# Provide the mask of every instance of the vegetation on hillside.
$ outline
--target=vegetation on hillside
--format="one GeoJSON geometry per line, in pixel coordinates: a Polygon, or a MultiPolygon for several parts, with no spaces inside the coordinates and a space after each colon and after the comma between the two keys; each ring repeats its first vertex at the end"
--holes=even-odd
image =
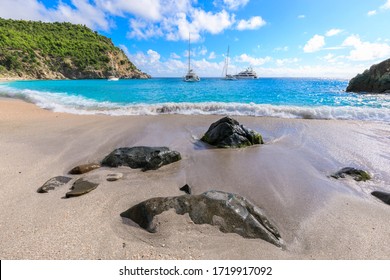
{"type": "Polygon", "coordinates": [[[67,72],[77,71],[86,72],[100,71],[101,75],[104,76],[115,68],[122,67],[124,71],[138,71],[134,65],[128,60],[123,51],[113,45],[111,39],[100,35],[83,25],[76,25],[69,23],[50,23],[15,20],[7,20],[0,18],[0,73],[7,71],[21,74],[24,72],[33,72],[45,66],[49,71],[60,72],[66,77],[67,72]]]}

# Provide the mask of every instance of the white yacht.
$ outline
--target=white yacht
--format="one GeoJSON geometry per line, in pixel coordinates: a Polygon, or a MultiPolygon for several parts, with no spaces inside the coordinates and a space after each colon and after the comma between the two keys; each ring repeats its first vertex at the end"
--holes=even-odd
{"type": "Polygon", "coordinates": [[[227,54],[225,59],[225,63],[223,71],[223,79],[226,80],[235,80],[237,79],[233,76],[235,75],[228,74],[229,55],[229,45],[228,47],[227,54]]]}
{"type": "Polygon", "coordinates": [[[188,69],[187,73],[183,78],[184,81],[187,82],[199,82],[200,80],[199,76],[191,69],[191,64],[190,60],[191,56],[190,43],[190,34],[189,37],[189,41],[188,58],[188,69]]]}
{"type": "Polygon", "coordinates": [[[108,77],[108,81],[117,81],[119,80],[119,76],[118,78],[117,75],[115,67],[113,63],[112,57],[111,59],[111,70],[113,75],[108,77]]]}
{"type": "Polygon", "coordinates": [[[245,71],[239,72],[239,73],[234,75],[235,78],[238,79],[256,79],[258,78],[256,72],[251,68],[253,67],[248,67],[245,71]]]}
{"type": "Polygon", "coordinates": [[[108,81],[117,81],[120,79],[117,77],[113,76],[109,76],[108,79],[108,81]]]}

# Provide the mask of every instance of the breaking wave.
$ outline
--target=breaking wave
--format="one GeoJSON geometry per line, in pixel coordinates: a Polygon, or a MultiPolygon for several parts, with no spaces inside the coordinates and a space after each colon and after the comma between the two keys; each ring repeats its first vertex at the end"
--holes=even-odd
{"type": "Polygon", "coordinates": [[[148,115],[171,114],[194,115],[218,115],[253,116],[264,116],[284,118],[325,119],[356,120],[375,121],[390,122],[390,110],[385,105],[378,108],[373,107],[333,106],[295,106],[247,103],[232,103],[216,102],[186,103],[134,104],[125,104],[109,102],[101,102],[80,96],[54,92],[46,92],[24,89],[17,89],[4,85],[0,85],[0,97],[7,97],[20,99],[29,102],[33,103],[42,108],[56,112],[90,115],[100,114],[116,116],[129,115],[148,115]]]}

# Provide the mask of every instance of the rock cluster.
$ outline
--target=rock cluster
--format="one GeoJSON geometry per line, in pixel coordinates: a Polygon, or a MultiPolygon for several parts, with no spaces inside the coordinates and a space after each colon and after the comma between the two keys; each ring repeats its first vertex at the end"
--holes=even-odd
{"type": "Polygon", "coordinates": [[[349,84],[346,90],[347,92],[351,92],[382,93],[390,93],[390,58],[380,63],[372,66],[371,66],[369,70],[365,70],[363,74],[358,74],[357,76],[350,80],[349,84]]]}
{"type": "Polygon", "coordinates": [[[209,191],[199,195],[186,195],[173,197],[153,198],[142,202],[130,208],[126,211],[120,214],[123,217],[131,219],[143,228],[151,232],[156,232],[156,225],[154,222],[154,217],[170,209],[174,209],[178,215],[188,213],[190,217],[195,224],[208,224],[218,226],[222,232],[236,233],[247,238],[260,238],[269,242],[279,247],[283,247],[284,245],[278,230],[265,215],[262,209],[256,206],[245,198],[236,194],[229,193],[218,191],[209,191]]]}
{"type": "Polygon", "coordinates": [[[224,117],[211,125],[201,140],[211,145],[221,148],[239,148],[253,145],[258,144],[263,144],[263,140],[261,135],[257,132],[247,128],[234,119],[230,117],[224,117]]]}

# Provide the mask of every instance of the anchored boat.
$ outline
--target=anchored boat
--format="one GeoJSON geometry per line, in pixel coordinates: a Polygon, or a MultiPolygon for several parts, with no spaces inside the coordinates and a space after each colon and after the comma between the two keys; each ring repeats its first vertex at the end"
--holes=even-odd
{"type": "Polygon", "coordinates": [[[247,69],[234,75],[235,78],[238,79],[256,79],[258,78],[256,72],[251,68],[253,67],[248,67],[247,69]]]}
{"type": "Polygon", "coordinates": [[[191,63],[190,58],[191,58],[190,41],[190,34],[189,37],[189,41],[188,64],[188,69],[187,73],[184,77],[183,80],[186,82],[199,82],[200,80],[199,76],[191,69],[191,63]]]}

